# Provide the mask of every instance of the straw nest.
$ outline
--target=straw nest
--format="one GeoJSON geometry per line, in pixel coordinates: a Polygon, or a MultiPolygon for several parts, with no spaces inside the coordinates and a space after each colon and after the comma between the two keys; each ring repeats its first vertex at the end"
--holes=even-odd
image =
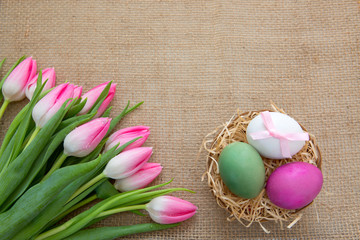
{"type": "MultiPolygon", "coordinates": [[[[302,218],[301,210],[305,209],[289,210],[280,208],[271,203],[264,188],[256,198],[250,199],[245,199],[232,194],[222,181],[219,173],[218,162],[219,156],[226,145],[235,142],[247,142],[246,137],[246,130],[250,121],[263,111],[252,111],[243,113],[237,112],[229,121],[207,135],[204,140],[203,147],[208,153],[207,158],[207,171],[203,174],[202,181],[206,177],[209,186],[216,199],[218,205],[222,208],[226,209],[230,214],[227,219],[229,221],[237,220],[246,227],[250,227],[254,222],[259,223],[265,232],[270,232],[260,223],[268,221],[274,221],[280,224],[281,229],[286,221],[289,229],[302,218]]],[[[266,181],[272,172],[278,167],[287,163],[298,161],[307,162],[315,165],[321,169],[321,154],[314,136],[309,132],[310,138],[302,149],[290,159],[273,160],[262,157],[265,166],[266,174],[266,181]]],[[[283,110],[272,104],[272,110],[267,110],[280,112],[286,114],[283,110]]],[[[308,131],[302,126],[303,130],[308,131]]]]}

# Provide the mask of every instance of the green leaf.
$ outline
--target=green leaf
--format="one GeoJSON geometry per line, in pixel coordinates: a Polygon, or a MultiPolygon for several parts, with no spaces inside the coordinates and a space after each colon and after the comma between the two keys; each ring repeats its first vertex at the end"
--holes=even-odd
{"type": "MultiPolygon", "coordinates": [[[[50,139],[56,128],[60,123],[66,112],[68,108],[65,109],[67,102],[65,102],[58,112],[54,115],[40,131],[28,147],[15,159],[11,163],[5,170],[1,172],[0,177],[1,186],[0,191],[0,206],[1,206],[16,188],[22,181],[31,167],[33,163],[47,144],[50,139]]],[[[0,207],[1,213],[4,209],[0,207]]]]}
{"type": "MultiPolygon", "coordinates": [[[[86,190],[84,194],[81,194],[77,197],[73,199],[68,203],[67,202],[72,195],[79,187],[87,182],[99,173],[107,162],[120,151],[121,151],[137,139],[135,139],[125,144],[118,149],[116,149],[117,145],[102,156],[96,159],[97,163],[96,167],[73,183],[65,191],[67,192],[61,192],[51,203],[48,207],[41,212],[37,213],[40,214],[18,234],[15,239],[21,240],[25,236],[31,236],[38,233],[46,227],[50,226],[56,222],[58,217],[80,201],[84,198],[88,190],[86,190]]],[[[77,166],[82,164],[71,165],[73,166],[77,166]]],[[[58,170],[52,174],[55,174],[58,170]]],[[[90,190],[93,191],[93,189],[90,190]]]]}
{"type": "MultiPolygon", "coordinates": [[[[13,237],[32,222],[39,214],[44,209],[57,197],[61,197],[63,196],[58,194],[65,190],[69,190],[68,195],[72,194],[69,189],[74,183],[79,183],[77,179],[88,173],[98,164],[98,160],[87,163],[80,164],[59,169],[52,174],[49,179],[34,186],[25,193],[15,204],[11,209],[4,213],[0,214],[0,235],[2,240],[13,239],[13,237]]],[[[31,236],[26,236],[26,239],[31,236]]]]}
{"type": "Polygon", "coordinates": [[[140,102],[135,105],[126,111],[126,115],[133,111],[139,107],[145,102],[143,101],[141,102],[140,102]]]}
{"type": "Polygon", "coordinates": [[[66,238],[68,240],[109,240],[134,234],[162,230],[178,226],[180,225],[180,223],[174,224],[166,224],[166,225],[154,223],[146,223],[144,224],[139,224],[127,226],[111,227],[102,227],[84,230],[78,232],[66,238]]]}
{"type": "Polygon", "coordinates": [[[110,115],[110,114],[112,107],[111,107],[107,108],[107,109],[102,115],[102,117],[109,117],[110,115]]]}
{"type": "Polygon", "coordinates": [[[140,216],[145,216],[147,215],[142,213],[138,210],[133,210],[135,211],[130,211],[133,213],[140,216]]]}
{"type": "Polygon", "coordinates": [[[60,215],[55,219],[52,222],[52,224],[54,224],[60,220],[65,216],[74,210],[76,210],[71,208],[75,206],[79,203],[84,199],[100,185],[107,179],[102,179],[104,180],[101,180],[92,186],[87,189],[82,193],[76,197],[64,206],[61,210],[61,215],[60,215]]]}
{"type": "Polygon", "coordinates": [[[52,225],[62,218],[56,219],[59,217],[69,208],[64,209],[64,205],[71,195],[85,182],[89,179],[92,174],[94,170],[94,166],[100,161],[100,157],[89,163],[75,165],[59,169],[55,171],[47,181],[55,174],[61,170],[66,169],[70,169],[75,167],[82,166],[86,167],[87,171],[87,172],[80,176],[67,186],[55,197],[50,201],[48,206],[43,209],[38,214],[33,220],[32,222],[28,224],[22,229],[17,234],[13,239],[17,239],[19,240],[26,239],[32,236],[36,236],[47,227],[52,225]],[[85,164],[89,164],[92,163],[93,168],[87,168],[85,164]]]}
{"type": "Polygon", "coordinates": [[[9,165],[12,160],[16,158],[22,148],[23,144],[24,138],[27,132],[31,122],[32,110],[40,97],[41,90],[42,90],[46,83],[41,86],[41,72],[38,79],[37,86],[32,99],[29,104],[24,107],[15,118],[11,124],[4,138],[2,145],[0,149],[0,168],[1,172],[9,165]],[[12,146],[8,146],[13,137],[14,138],[12,146]]]}
{"type": "Polygon", "coordinates": [[[4,148],[4,151],[1,155],[0,160],[0,175],[1,177],[1,172],[7,167],[9,163],[9,159],[14,145],[15,143],[15,138],[9,138],[10,142],[8,143],[6,148],[4,148]]]}
{"type": "Polygon", "coordinates": [[[30,104],[27,104],[17,115],[11,123],[7,131],[3,141],[1,145],[0,151],[0,155],[1,157],[5,150],[11,139],[16,131],[22,120],[25,116],[29,108],[30,104]]]}
{"type": "Polygon", "coordinates": [[[6,58],[4,58],[0,63],[0,69],[1,69],[4,62],[5,62],[6,58]]]}
{"type": "Polygon", "coordinates": [[[113,184],[110,183],[108,179],[106,179],[103,183],[96,188],[96,193],[99,199],[105,199],[115,195],[119,193],[115,188],[113,184]]]}
{"type": "MultiPolygon", "coordinates": [[[[0,148],[0,158],[4,157],[2,156],[5,150],[16,131],[18,127],[27,113],[31,104],[31,102],[30,102],[19,112],[11,123],[6,133],[0,148]]],[[[52,90],[53,89],[49,89],[49,90],[42,92],[37,100],[38,101],[43,98],[46,94],[52,90]]],[[[0,162],[0,166],[1,166],[3,166],[1,162],[3,161],[1,159],[0,162]]],[[[7,162],[8,156],[4,158],[7,162]]],[[[2,169],[2,168],[3,167],[0,167],[0,173],[2,169]]],[[[37,97],[34,94],[33,98],[37,97]]]]}
{"type": "Polygon", "coordinates": [[[78,126],[92,118],[92,114],[82,115],[82,118],[78,120],[54,135],[51,139],[49,145],[45,147],[41,154],[34,162],[32,166],[26,176],[18,187],[14,191],[6,200],[3,205],[5,210],[6,209],[11,206],[26,190],[28,188],[39,172],[45,165],[54,152],[60,145],[63,141],[69,132],[70,132],[78,126]]]}
{"type": "Polygon", "coordinates": [[[143,102],[141,102],[137,104],[129,109],[130,101],[128,101],[128,103],[126,107],[124,109],[119,115],[112,119],[109,129],[106,136],[108,136],[115,127],[120,121],[123,117],[124,117],[129,113],[133,111],[137,108],[143,104],[143,102]]]}
{"type": "MultiPolygon", "coordinates": [[[[85,197],[86,192],[78,198],[75,198],[71,201],[65,205],[67,201],[77,189],[91,179],[101,171],[106,163],[113,157],[134,141],[138,139],[134,139],[118,149],[116,149],[117,146],[111,149],[107,152],[100,158],[98,158],[96,165],[91,171],[86,174],[84,174],[75,181],[73,182],[55,197],[48,201],[49,204],[46,208],[45,206],[37,211],[35,216],[31,218],[31,223],[26,219],[22,221],[28,221],[20,228],[23,230],[18,229],[13,232],[7,232],[0,227],[0,236],[3,230],[7,235],[5,236],[13,236],[14,232],[18,232],[14,239],[23,239],[38,233],[42,230],[47,226],[49,222],[53,224],[52,220],[57,218],[57,217],[79,201],[82,199],[79,198],[85,197]]],[[[63,168],[61,168],[53,173],[49,179],[43,182],[44,183],[49,181],[56,174],[64,169],[68,169],[71,167],[75,167],[83,164],[78,164],[70,166],[63,168]]],[[[27,195],[30,190],[42,183],[36,185],[25,193],[15,204],[8,212],[10,211],[15,208],[18,203],[27,195]]],[[[0,214],[0,221],[2,218],[0,214]]]]}
{"type": "MultiPolygon", "coordinates": [[[[58,231],[53,235],[49,235],[46,239],[48,240],[63,239],[75,233],[81,229],[89,224],[92,220],[96,218],[98,214],[104,211],[110,209],[108,208],[118,202],[126,203],[128,199],[135,196],[140,193],[145,192],[158,188],[169,183],[165,183],[158,185],[125,193],[119,193],[119,194],[102,201],[95,205],[87,211],[83,212],[71,219],[67,222],[57,228],[58,231]]],[[[49,231],[54,231],[53,229],[49,231]]]]}
{"type": "Polygon", "coordinates": [[[46,83],[42,84],[42,72],[40,69],[39,75],[37,81],[37,85],[36,90],[35,90],[33,99],[30,101],[30,105],[28,110],[26,114],[22,120],[15,135],[14,134],[15,142],[15,143],[13,147],[13,150],[8,161],[10,162],[17,157],[20,152],[22,149],[23,143],[31,121],[32,121],[32,111],[36,104],[41,92],[44,87],[46,83]]]}
{"type": "MultiPolygon", "coordinates": [[[[75,122],[85,118],[88,119],[87,122],[91,120],[95,115],[96,114],[90,114],[89,112],[89,114],[77,116],[74,116],[72,117],[62,121],[56,130],[56,132],[58,132],[75,122]]],[[[84,121],[83,125],[85,123],[84,121]]]]}
{"type": "MultiPolygon", "coordinates": [[[[35,234],[40,233],[38,232],[46,227],[50,226],[58,221],[60,216],[73,206],[82,200],[87,194],[89,189],[86,190],[85,193],[81,194],[73,199],[67,203],[68,200],[77,189],[82,185],[89,181],[101,171],[106,163],[114,156],[115,156],[118,150],[117,151],[115,146],[102,156],[97,158],[98,161],[96,167],[84,176],[80,178],[76,184],[76,187],[74,184],[70,195],[70,191],[66,193],[61,193],[48,208],[44,209],[34,221],[35,222],[26,227],[19,236],[19,240],[24,236],[28,236],[30,233],[35,234]]],[[[90,191],[93,191],[97,186],[91,187],[90,191]]],[[[130,145],[133,141],[131,141],[126,144],[130,145]]],[[[78,164],[71,166],[76,166],[80,164],[78,164]]]]}
{"type": "MultiPolygon", "coordinates": [[[[71,118],[73,117],[81,111],[85,105],[87,101],[87,99],[84,100],[80,102],[75,104],[68,112],[65,117],[65,119],[71,118]]],[[[78,99],[79,101],[82,99],[78,99]]]]}

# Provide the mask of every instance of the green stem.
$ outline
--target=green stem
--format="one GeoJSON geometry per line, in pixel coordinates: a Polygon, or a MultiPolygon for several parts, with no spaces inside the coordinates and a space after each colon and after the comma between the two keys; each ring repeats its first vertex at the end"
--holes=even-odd
{"type": "Polygon", "coordinates": [[[56,160],[53,165],[49,171],[44,177],[41,181],[42,182],[49,178],[53,172],[60,168],[62,164],[65,160],[67,157],[67,155],[63,152],[56,160]]]}
{"type": "MultiPolygon", "coordinates": [[[[112,209],[107,211],[101,212],[101,213],[97,215],[97,218],[106,216],[117,213],[135,210],[139,210],[147,208],[146,207],[146,205],[136,205],[132,206],[129,206],[120,208],[112,209]]],[[[70,219],[69,221],[61,225],[46,232],[41,234],[37,237],[36,236],[35,240],[41,240],[46,239],[46,238],[56,234],[67,229],[68,227],[72,225],[72,221],[70,219]]]]}
{"type": "MultiPolygon", "coordinates": [[[[127,203],[130,198],[138,198],[136,195],[140,193],[147,192],[152,190],[166,185],[172,181],[158,185],[137,190],[135,190],[123,193],[120,193],[100,202],[88,210],[76,216],[55,229],[53,229],[38,236],[35,240],[50,239],[64,239],[68,236],[78,231],[82,228],[89,224],[94,219],[98,218],[98,215],[108,211],[127,203]]],[[[117,209],[116,213],[117,212],[124,211],[137,210],[129,207],[132,206],[122,206],[127,208],[117,209]]],[[[141,209],[144,209],[145,205],[142,205],[145,203],[141,203],[137,205],[137,209],[141,209]]],[[[131,205],[134,206],[135,204],[131,205]]]]}
{"type": "Polygon", "coordinates": [[[26,149],[30,144],[39,132],[41,129],[40,127],[36,127],[30,138],[27,143],[24,149],[26,149]]]}
{"type": "Polygon", "coordinates": [[[48,237],[60,232],[64,230],[68,227],[65,222],[65,224],[59,226],[41,234],[34,239],[37,240],[42,240],[47,238],[48,237]]]}
{"type": "Polygon", "coordinates": [[[99,213],[96,217],[97,218],[103,217],[118,213],[123,212],[129,211],[138,210],[146,209],[146,205],[144,204],[145,205],[140,205],[128,206],[124,207],[116,208],[99,213]]]}
{"type": "Polygon", "coordinates": [[[93,201],[99,198],[97,196],[96,194],[93,195],[87,198],[73,206],[63,213],[57,217],[57,219],[61,219],[73,211],[93,201]]]}
{"type": "Polygon", "coordinates": [[[69,202],[80,194],[87,189],[99,181],[104,178],[106,178],[106,175],[103,173],[102,173],[98,175],[82,186],[73,194],[67,202],[69,202]]]}
{"type": "Polygon", "coordinates": [[[0,121],[7,107],[10,102],[8,100],[4,100],[4,101],[0,109],[0,121]]]}

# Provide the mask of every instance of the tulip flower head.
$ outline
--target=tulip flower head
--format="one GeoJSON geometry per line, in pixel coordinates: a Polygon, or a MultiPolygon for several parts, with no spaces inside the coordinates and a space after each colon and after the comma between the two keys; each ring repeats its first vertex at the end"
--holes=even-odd
{"type": "Polygon", "coordinates": [[[152,154],[152,147],[137,147],[139,148],[134,148],[127,151],[122,152],[118,155],[111,159],[106,166],[103,172],[107,177],[114,179],[122,179],[128,177],[132,175],[142,168],[144,164],[148,161],[152,154]]]}
{"type": "Polygon", "coordinates": [[[64,103],[66,100],[73,97],[74,89],[74,85],[67,83],[65,83],[58,86],[51,91],[36,104],[33,110],[32,115],[37,127],[43,127],[60,108],[64,103]]]}
{"type": "MultiPolygon", "coordinates": [[[[98,98],[109,82],[105,82],[105,83],[99,85],[90,90],[82,96],[82,99],[87,99],[86,103],[82,110],[78,113],[81,114],[85,114],[89,112],[89,111],[93,106],[98,98]]],[[[116,84],[111,84],[107,97],[105,98],[97,112],[97,113],[95,117],[101,116],[105,111],[108,106],[112,100],[115,94],[116,90],[116,84]]]]}
{"type": "Polygon", "coordinates": [[[82,90],[82,86],[77,86],[75,85],[73,98],[81,98],[82,90]]]}
{"type": "MultiPolygon", "coordinates": [[[[56,78],[56,74],[54,68],[47,68],[43,70],[42,71],[42,82],[43,84],[46,80],[47,81],[42,91],[45,91],[54,87],[55,86],[56,78]]],[[[25,95],[30,101],[36,89],[37,83],[37,81],[39,74],[38,74],[34,76],[28,83],[25,90],[25,95]]]]}
{"type": "Polygon", "coordinates": [[[146,209],[149,213],[149,214],[153,221],[162,224],[169,224],[181,222],[186,220],[193,216],[196,213],[197,207],[191,203],[182,199],[170,196],[160,196],[153,199],[146,205],[146,209]]]}
{"type": "Polygon", "coordinates": [[[126,178],[116,180],[114,185],[116,189],[122,192],[134,190],[143,188],[150,184],[157,176],[161,173],[162,169],[161,165],[158,163],[145,163],[141,169],[132,175],[126,178]]]}
{"type": "Polygon", "coordinates": [[[134,127],[125,128],[120,130],[119,130],[111,135],[106,143],[105,148],[105,152],[112,148],[118,144],[119,144],[119,147],[124,144],[138,137],[142,137],[131,144],[124,149],[124,151],[132,149],[137,147],[141,147],[147,139],[150,133],[149,127],[145,126],[136,126],[134,127]]]}
{"type": "Polygon", "coordinates": [[[67,135],[64,140],[64,154],[68,156],[83,157],[87,155],[94,150],[106,134],[110,126],[111,118],[97,118],[82,125],[76,128],[67,135]]]}
{"type": "Polygon", "coordinates": [[[25,98],[25,89],[29,81],[34,77],[36,73],[37,67],[36,61],[29,57],[22,61],[10,74],[6,79],[2,87],[2,92],[5,99],[10,102],[19,101],[25,98]]]}

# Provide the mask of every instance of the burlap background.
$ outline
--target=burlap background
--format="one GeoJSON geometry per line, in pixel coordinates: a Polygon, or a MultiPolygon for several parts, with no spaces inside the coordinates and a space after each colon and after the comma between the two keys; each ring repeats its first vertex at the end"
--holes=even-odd
{"type": "MultiPolygon", "coordinates": [[[[151,126],[152,133],[147,145],[154,147],[155,153],[151,160],[163,163],[164,170],[157,182],[168,180],[175,176],[174,186],[183,186],[197,191],[194,195],[182,193],[174,194],[194,202],[199,208],[198,215],[175,229],[128,237],[134,239],[262,239],[344,239],[359,239],[360,196],[359,145],[360,133],[359,110],[360,104],[359,37],[360,3],[356,1],[275,1],[106,1],[9,1],[0,1],[0,58],[9,57],[0,75],[19,57],[24,54],[31,55],[37,60],[39,68],[56,67],[58,82],[66,80],[84,86],[85,91],[107,80],[115,80],[118,84],[118,92],[113,104],[115,108],[114,113],[119,113],[129,98],[133,103],[144,100],[145,104],[121,123],[122,127],[138,124],[145,124],[151,126]],[[315,204],[306,209],[304,218],[290,230],[281,230],[274,223],[264,223],[272,234],[265,234],[259,226],[255,225],[248,229],[235,222],[230,223],[225,221],[227,214],[217,206],[205,182],[199,182],[205,169],[204,155],[196,162],[197,156],[203,137],[217,126],[230,118],[237,108],[244,110],[268,108],[271,99],[317,136],[323,155],[324,187],[315,204]]],[[[147,222],[149,218],[135,217],[131,214],[121,214],[107,219],[101,223],[106,226],[147,222]]],[[[1,122],[2,133],[22,103],[14,104],[1,122]]]]}

